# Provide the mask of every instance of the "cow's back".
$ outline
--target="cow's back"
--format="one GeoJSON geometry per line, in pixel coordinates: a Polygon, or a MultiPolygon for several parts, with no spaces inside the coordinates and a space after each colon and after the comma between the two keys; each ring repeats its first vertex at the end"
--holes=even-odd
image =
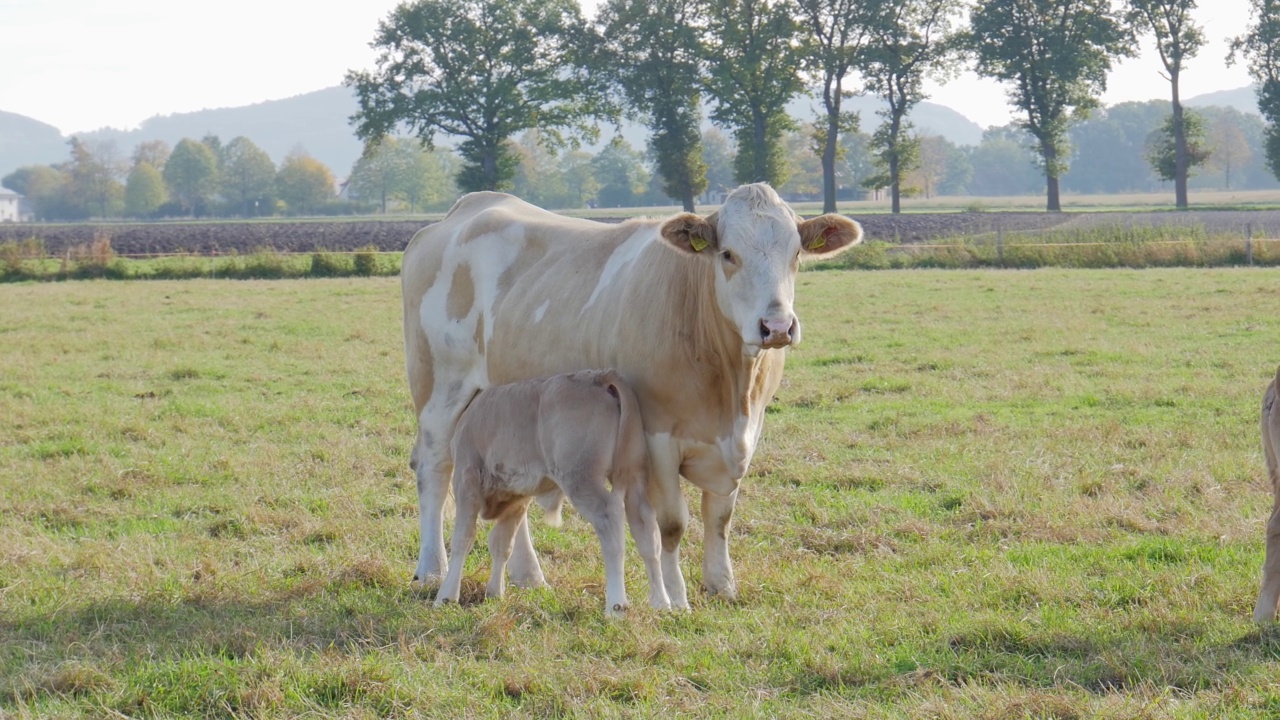
{"type": "MultiPolygon", "coordinates": [[[[401,275],[407,375],[418,415],[438,388],[448,393],[467,384],[467,375],[484,375],[483,360],[486,344],[493,331],[492,313],[507,289],[553,248],[585,242],[590,230],[606,226],[596,222],[563,218],[502,193],[480,192],[461,197],[443,220],[422,229],[412,238],[404,253],[401,275]]],[[[472,378],[472,383],[484,388],[488,383],[487,377],[472,378]]]]}

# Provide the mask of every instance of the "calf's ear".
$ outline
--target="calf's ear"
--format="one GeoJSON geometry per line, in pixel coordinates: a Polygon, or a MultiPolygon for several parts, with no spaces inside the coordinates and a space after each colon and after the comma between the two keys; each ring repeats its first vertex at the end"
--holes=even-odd
{"type": "Polygon", "coordinates": [[[686,252],[697,253],[710,249],[713,253],[718,247],[718,239],[716,229],[716,214],[704,218],[690,213],[682,213],[665,222],[662,226],[660,232],[662,238],[671,245],[686,252]]]}
{"type": "Polygon", "coordinates": [[[798,222],[798,228],[804,253],[807,257],[822,258],[832,256],[862,242],[863,234],[861,226],[856,222],[838,214],[825,214],[818,217],[798,222]]]}

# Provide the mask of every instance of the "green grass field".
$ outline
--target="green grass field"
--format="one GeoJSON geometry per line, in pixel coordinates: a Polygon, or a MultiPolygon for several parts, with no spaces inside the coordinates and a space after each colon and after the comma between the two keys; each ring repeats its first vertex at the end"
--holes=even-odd
{"type": "MultiPolygon", "coordinates": [[[[502,602],[478,602],[489,564],[481,542],[471,557],[461,607],[431,608],[432,590],[409,587],[417,546],[415,485],[406,463],[413,431],[403,371],[396,279],[23,283],[0,289],[0,717],[568,717],[1249,718],[1280,716],[1280,629],[1250,622],[1262,558],[1262,527],[1270,506],[1256,427],[1261,393],[1280,362],[1280,285],[1273,269],[1113,270],[805,272],[797,290],[806,340],[793,354],[739,504],[732,540],[741,598],[730,604],[691,590],[692,612],[661,614],[639,607],[622,623],[600,617],[603,577],[595,535],[573,512],[560,529],[533,524],[551,589],[510,592],[502,602]]],[[[701,534],[695,500],[683,564],[692,587],[700,581],[701,534]]],[[[632,552],[627,573],[633,600],[643,598],[643,566],[632,552]]]]}

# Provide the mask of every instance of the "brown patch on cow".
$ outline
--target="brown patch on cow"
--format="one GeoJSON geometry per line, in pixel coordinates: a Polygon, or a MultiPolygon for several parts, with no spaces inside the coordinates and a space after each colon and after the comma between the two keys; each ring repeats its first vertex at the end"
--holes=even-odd
{"type": "Polygon", "coordinates": [[[446,313],[448,318],[452,320],[461,320],[468,315],[475,303],[475,288],[469,265],[465,263],[460,263],[455,270],[452,279],[446,305],[446,313]]]}
{"type": "Polygon", "coordinates": [[[480,355],[484,355],[485,351],[484,332],[484,314],[479,314],[477,318],[476,329],[474,338],[476,345],[477,351],[480,355]]]}
{"type": "Polygon", "coordinates": [[[532,497],[521,495],[502,490],[484,494],[484,506],[480,515],[484,520],[498,520],[525,513],[532,497]]]}
{"type": "Polygon", "coordinates": [[[410,388],[414,403],[416,414],[419,415],[434,391],[434,360],[431,348],[421,328],[417,328],[415,332],[406,333],[410,347],[408,371],[410,388]]]}
{"type": "Polygon", "coordinates": [[[503,270],[498,279],[498,292],[503,295],[510,289],[516,278],[520,276],[536,262],[546,255],[547,247],[546,242],[539,237],[526,237],[515,260],[503,270]]]}

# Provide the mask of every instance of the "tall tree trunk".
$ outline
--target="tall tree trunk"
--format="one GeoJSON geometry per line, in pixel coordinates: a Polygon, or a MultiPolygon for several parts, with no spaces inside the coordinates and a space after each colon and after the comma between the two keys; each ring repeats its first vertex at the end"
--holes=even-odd
{"type": "Polygon", "coordinates": [[[1059,181],[1057,174],[1056,165],[1057,150],[1056,146],[1049,142],[1042,142],[1043,153],[1045,162],[1047,186],[1047,204],[1046,211],[1051,212],[1061,212],[1059,181]]]}
{"type": "Polygon", "coordinates": [[[753,112],[753,136],[755,143],[753,177],[749,182],[769,182],[768,172],[767,123],[767,115],[762,111],[753,112]]]}
{"type": "Polygon", "coordinates": [[[835,161],[839,130],[839,118],[841,99],[841,84],[838,80],[833,93],[829,84],[824,89],[824,102],[827,112],[827,129],[821,161],[823,172],[823,213],[833,213],[837,212],[836,198],[835,161]]]}
{"type": "Polygon", "coordinates": [[[900,200],[900,158],[899,147],[902,113],[891,103],[890,107],[891,119],[888,153],[889,160],[891,201],[891,212],[896,215],[901,213],[900,200]]]}
{"type": "Polygon", "coordinates": [[[1181,209],[1188,209],[1187,179],[1188,171],[1188,158],[1183,109],[1180,99],[1179,90],[1179,73],[1175,70],[1170,70],[1170,79],[1172,90],[1172,106],[1175,152],[1175,188],[1176,208],[1181,209]]]}
{"type": "Polygon", "coordinates": [[[694,213],[695,209],[694,196],[689,183],[685,181],[681,189],[681,201],[685,212],[694,213]]]}

